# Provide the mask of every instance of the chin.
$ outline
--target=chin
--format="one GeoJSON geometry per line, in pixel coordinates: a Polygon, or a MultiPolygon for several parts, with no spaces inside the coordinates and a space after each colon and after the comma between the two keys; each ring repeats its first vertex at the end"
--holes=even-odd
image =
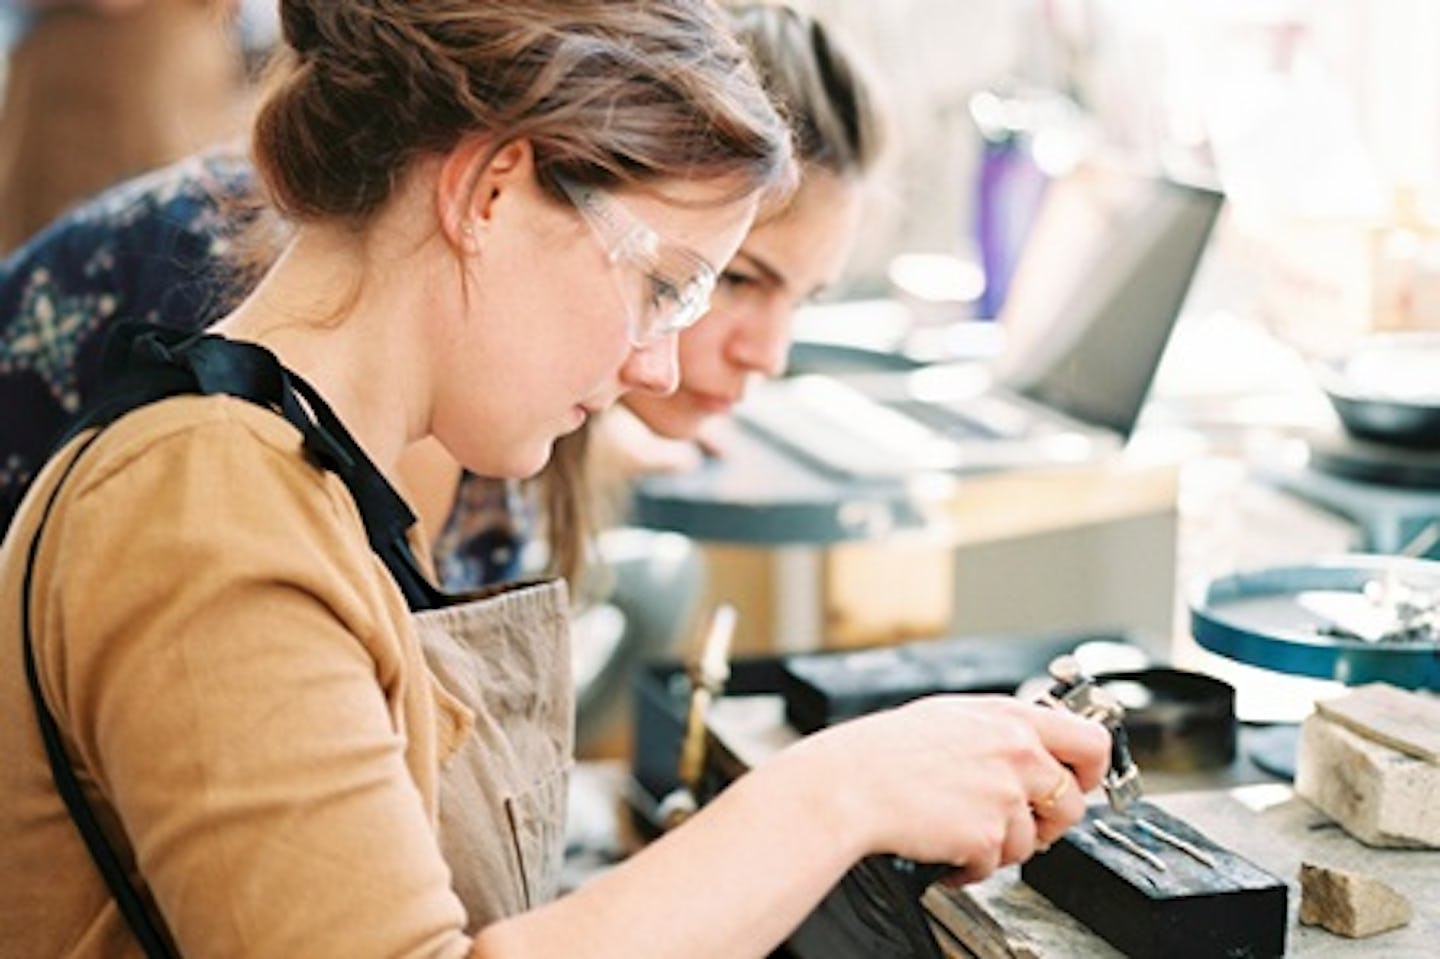
{"type": "Polygon", "coordinates": [[[532,478],[541,472],[550,461],[553,450],[553,441],[548,441],[541,445],[517,451],[503,460],[496,462],[490,470],[479,470],[472,468],[471,472],[497,479],[506,479],[523,480],[532,478]]]}
{"type": "Polygon", "coordinates": [[[482,430],[470,429],[461,434],[460,441],[451,441],[439,434],[434,435],[450,458],[452,466],[458,466],[475,475],[496,479],[527,479],[539,473],[551,458],[555,436],[546,434],[532,434],[527,437],[510,436],[503,442],[485,442],[486,433],[482,430]]]}
{"type": "Polygon", "coordinates": [[[687,405],[683,407],[672,398],[648,404],[636,404],[632,409],[645,425],[654,433],[666,439],[688,441],[696,439],[705,423],[714,417],[687,405]]]}
{"type": "Polygon", "coordinates": [[[543,448],[537,451],[533,457],[524,461],[511,477],[518,479],[527,479],[532,478],[541,472],[549,463],[552,458],[554,446],[553,441],[544,444],[543,448]]]}

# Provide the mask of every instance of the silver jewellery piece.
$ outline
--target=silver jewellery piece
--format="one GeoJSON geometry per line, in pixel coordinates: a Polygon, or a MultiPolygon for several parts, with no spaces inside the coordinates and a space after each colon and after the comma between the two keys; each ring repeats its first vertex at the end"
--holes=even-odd
{"type": "Polygon", "coordinates": [[[1145,861],[1158,870],[1167,871],[1165,863],[1156,855],[1140,846],[1136,842],[1102,820],[1093,820],[1093,826],[1096,833],[1145,861]]]}
{"type": "MultiPolygon", "coordinates": [[[[1400,574],[1393,566],[1386,566],[1380,576],[1370,578],[1362,585],[1361,593],[1367,605],[1348,618],[1348,622],[1330,622],[1316,629],[1322,635],[1373,643],[1414,642],[1440,642],[1440,596],[1432,589],[1418,588],[1402,581],[1400,574]]],[[[1433,520],[1400,549],[1398,556],[1413,559],[1425,557],[1440,539],[1440,520],[1433,520]]]]}
{"type": "Polygon", "coordinates": [[[1176,848],[1212,869],[1218,868],[1215,859],[1208,853],[1193,844],[1142,818],[1136,817],[1131,821],[1140,829],[1155,838],[1176,848]]]}

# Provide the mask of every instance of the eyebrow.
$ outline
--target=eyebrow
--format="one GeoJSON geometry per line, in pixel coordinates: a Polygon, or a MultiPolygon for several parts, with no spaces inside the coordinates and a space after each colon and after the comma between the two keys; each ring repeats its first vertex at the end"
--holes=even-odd
{"type": "Polygon", "coordinates": [[[732,260],[732,263],[742,260],[747,261],[749,265],[764,275],[766,279],[784,289],[790,285],[787,279],[780,270],[763,259],[747,251],[740,249],[732,260]]]}
{"type": "MultiPolygon", "coordinates": [[[[760,257],[742,249],[735,256],[731,262],[733,263],[742,259],[783,290],[788,289],[791,285],[783,273],[777,268],[760,257]]],[[[825,291],[831,284],[827,282],[822,282],[812,289],[805,292],[805,296],[814,297],[825,291]]]]}

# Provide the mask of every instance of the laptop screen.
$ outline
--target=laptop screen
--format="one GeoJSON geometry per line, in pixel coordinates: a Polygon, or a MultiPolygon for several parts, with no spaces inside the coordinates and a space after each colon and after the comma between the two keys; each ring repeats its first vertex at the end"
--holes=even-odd
{"type": "Polygon", "coordinates": [[[1074,418],[1128,436],[1134,426],[1172,328],[1178,316],[1223,200],[1219,192],[1108,168],[1084,167],[1051,185],[1017,271],[999,321],[1005,325],[1007,346],[997,377],[1009,388],[1074,418]]]}

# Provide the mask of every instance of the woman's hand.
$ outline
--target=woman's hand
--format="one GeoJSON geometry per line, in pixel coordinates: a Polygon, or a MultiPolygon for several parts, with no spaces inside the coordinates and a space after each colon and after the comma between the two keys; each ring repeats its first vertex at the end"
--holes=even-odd
{"type": "Polygon", "coordinates": [[[835,814],[837,826],[866,853],[889,852],[922,862],[941,862],[956,865],[960,881],[980,880],[1001,866],[1027,860],[1039,846],[1047,846],[1084,815],[1084,794],[1100,783],[1109,757],[1110,735],[1098,722],[1001,696],[934,696],[888,711],[848,722],[806,739],[793,750],[793,760],[812,768],[803,773],[818,802],[835,814]]]}
{"type": "Polygon", "coordinates": [[[703,462],[704,456],[701,446],[694,441],[669,439],[654,432],[632,412],[623,406],[618,405],[606,411],[597,422],[598,427],[592,438],[591,461],[601,476],[616,478],[628,482],[650,474],[688,472],[699,468],[703,462]]]}

